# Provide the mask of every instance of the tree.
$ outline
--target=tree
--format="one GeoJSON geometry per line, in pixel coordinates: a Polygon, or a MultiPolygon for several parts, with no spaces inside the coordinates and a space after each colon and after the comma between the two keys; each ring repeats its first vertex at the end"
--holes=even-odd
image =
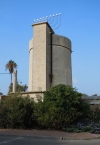
{"type": "MultiPolygon", "coordinates": [[[[22,85],[17,82],[17,88],[16,92],[19,92],[17,93],[22,92],[26,92],[28,88],[29,87],[25,84],[26,85],[22,85]]],[[[12,92],[13,84],[14,83],[10,84],[8,92],[8,94],[12,92]]]]}
{"type": "Polygon", "coordinates": [[[7,70],[8,70],[11,75],[11,85],[12,83],[12,73],[13,73],[15,68],[17,68],[17,64],[13,61],[11,60],[5,65],[6,69],[7,70]]]}
{"type": "Polygon", "coordinates": [[[34,119],[32,115],[33,114],[34,106],[34,102],[28,97],[22,97],[19,95],[15,95],[15,94],[11,97],[7,97],[3,100],[0,101],[0,128],[22,128],[27,129],[28,127],[28,129],[33,127],[35,125],[32,122],[33,118],[34,119]]]}
{"type": "Polygon", "coordinates": [[[35,114],[40,127],[45,128],[57,129],[61,129],[71,124],[76,122],[80,119],[88,116],[89,110],[89,104],[83,100],[82,99],[82,94],[76,91],[76,89],[71,87],[72,86],[66,86],[61,84],[54,87],[51,87],[50,90],[45,92],[44,95],[44,101],[39,101],[36,105],[35,114]]]}
{"type": "Polygon", "coordinates": [[[2,91],[1,93],[0,91],[0,95],[3,95],[2,91]]]}
{"type": "Polygon", "coordinates": [[[26,85],[20,85],[17,81],[17,92],[26,92],[28,88],[29,87],[25,84],[26,85]]]}

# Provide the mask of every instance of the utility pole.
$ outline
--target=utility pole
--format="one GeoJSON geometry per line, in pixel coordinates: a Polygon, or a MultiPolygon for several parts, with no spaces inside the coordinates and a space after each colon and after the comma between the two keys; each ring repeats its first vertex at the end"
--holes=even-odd
{"type": "Polygon", "coordinates": [[[13,75],[14,73],[13,80],[13,93],[17,92],[16,91],[17,85],[17,70],[14,70],[13,75]]]}

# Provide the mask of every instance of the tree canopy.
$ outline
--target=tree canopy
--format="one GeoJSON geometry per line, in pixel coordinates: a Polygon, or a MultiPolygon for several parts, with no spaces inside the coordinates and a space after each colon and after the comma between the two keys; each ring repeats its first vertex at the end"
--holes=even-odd
{"type": "MultiPolygon", "coordinates": [[[[17,87],[16,91],[17,93],[22,92],[26,92],[28,88],[29,87],[25,84],[26,85],[19,84],[17,81],[17,87]]],[[[14,83],[10,84],[8,91],[8,94],[12,92],[12,90],[13,86],[12,88],[13,84],[14,83]]]]}
{"type": "Polygon", "coordinates": [[[8,63],[7,61],[7,64],[5,66],[6,70],[8,70],[11,75],[11,84],[12,82],[12,73],[13,73],[15,68],[17,68],[17,64],[13,61],[11,60],[10,59],[8,63]]]}
{"type": "Polygon", "coordinates": [[[41,99],[38,104],[37,102],[37,109],[35,113],[37,117],[39,123],[42,124],[42,127],[53,128],[57,129],[61,129],[62,127],[66,127],[67,125],[72,123],[76,121],[80,118],[85,117],[89,116],[88,115],[87,108],[89,112],[89,104],[83,100],[82,99],[82,94],[78,92],[77,91],[76,89],[71,87],[72,86],[66,86],[61,84],[54,87],[50,88],[50,90],[45,92],[44,96],[44,100],[42,103],[41,99]]]}

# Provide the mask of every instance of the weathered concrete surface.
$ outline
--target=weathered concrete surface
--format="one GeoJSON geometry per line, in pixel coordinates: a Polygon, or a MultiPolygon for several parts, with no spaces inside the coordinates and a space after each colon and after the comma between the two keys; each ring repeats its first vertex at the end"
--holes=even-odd
{"type": "Polygon", "coordinates": [[[30,54],[29,71],[29,91],[45,91],[49,89],[50,85],[50,69],[51,71],[50,65],[51,61],[50,58],[51,60],[50,53],[50,32],[54,32],[52,30],[47,23],[42,23],[38,25],[34,25],[34,36],[32,40],[30,41],[29,46],[30,54]]]}
{"type": "Polygon", "coordinates": [[[53,38],[53,43],[52,41],[53,49],[53,81],[52,86],[54,86],[60,84],[71,85],[72,87],[72,73],[71,58],[71,41],[67,38],[62,36],[56,35],[54,33],[53,38]]]}
{"type": "Polygon", "coordinates": [[[60,84],[71,85],[72,87],[72,75],[71,56],[71,41],[67,38],[62,36],[56,35],[54,33],[52,29],[47,22],[45,22],[41,23],[32,25],[34,26],[34,34],[32,39],[30,40],[29,45],[30,60],[29,61],[29,92],[32,91],[46,91],[52,86],[54,86],[60,84]]]}
{"type": "Polygon", "coordinates": [[[33,87],[33,38],[32,38],[29,43],[29,81],[28,90],[31,91],[33,87]]]}

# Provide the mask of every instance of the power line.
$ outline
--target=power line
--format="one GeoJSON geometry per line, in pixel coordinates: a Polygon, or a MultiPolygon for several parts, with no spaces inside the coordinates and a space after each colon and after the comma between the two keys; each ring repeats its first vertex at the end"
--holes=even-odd
{"type": "Polygon", "coordinates": [[[9,73],[0,73],[1,74],[11,74],[9,73]]]}

